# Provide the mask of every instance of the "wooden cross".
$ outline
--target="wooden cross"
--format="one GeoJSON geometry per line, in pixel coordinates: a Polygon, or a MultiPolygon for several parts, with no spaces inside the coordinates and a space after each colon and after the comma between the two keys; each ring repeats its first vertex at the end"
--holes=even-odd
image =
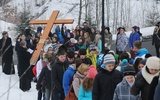
{"type": "Polygon", "coordinates": [[[28,23],[33,24],[47,24],[45,28],[42,36],[38,44],[37,45],[36,49],[33,54],[31,59],[30,60],[30,65],[35,65],[37,61],[41,51],[44,45],[44,43],[54,24],[71,24],[75,21],[72,19],[58,20],[56,20],[57,17],[59,13],[59,11],[53,11],[53,12],[49,20],[32,20],[28,23]]]}

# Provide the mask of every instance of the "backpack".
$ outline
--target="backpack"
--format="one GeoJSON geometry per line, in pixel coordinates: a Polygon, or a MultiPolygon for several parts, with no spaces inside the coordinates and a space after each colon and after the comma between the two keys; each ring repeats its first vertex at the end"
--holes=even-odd
{"type": "MultiPolygon", "coordinates": [[[[78,100],[78,99],[75,94],[74,92],[73,85],[72,83],[71,86],[69,90],[67,96],[66,94],[65,100],[78,100]]],[[[81,83],[80,78],[78,77],[76,77],[73,79],[78,78],[79,80],[79,86],[81,83]]]]}

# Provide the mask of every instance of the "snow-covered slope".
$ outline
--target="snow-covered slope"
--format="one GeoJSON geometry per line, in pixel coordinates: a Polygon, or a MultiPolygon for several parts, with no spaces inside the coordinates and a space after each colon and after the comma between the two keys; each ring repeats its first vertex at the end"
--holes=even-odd
{"type": "MultiPolygon", "coordinates": [[[[1,96],[3,97],[0,97],[0,100],[37,100],[37,92],[36,87],[35,89],[36,84],[32,82],[32,87],[30,91],[26,92],[22,92],[19,88],[19,82],[12,88],[11,88],[9,92],[8,92],[3,96],[2,95],[9,89],[9,86],[12,86],[19,78],[17,74],[13,75],[9,76],[11,75],[6,75],[2,73],[2,66],[0,66],[0,96],[1,96]],[[8,97],[9,99],[6,98],[8,97]]],[[[17,68],[16,65],[15,68],[17,68]]]]}

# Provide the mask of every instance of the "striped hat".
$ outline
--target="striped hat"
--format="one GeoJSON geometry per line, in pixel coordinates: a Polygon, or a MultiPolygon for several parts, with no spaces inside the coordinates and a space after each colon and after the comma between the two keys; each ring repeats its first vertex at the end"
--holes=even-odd
{"type": "Polygon", "coordinates": [[[113,55],[111,54],[106,54],[104,57],[103,65],[104,63],[104,65],[111,64],[115,64],[115,59],[113,55]]]}

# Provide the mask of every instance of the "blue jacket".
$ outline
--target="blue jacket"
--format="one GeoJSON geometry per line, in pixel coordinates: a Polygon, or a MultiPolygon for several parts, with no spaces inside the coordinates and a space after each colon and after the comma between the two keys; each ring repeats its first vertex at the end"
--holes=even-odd
{"type": "Polygon", "coordinates": [[[99,55],[102,51],[102,42],[103,41],[99,40],[97,45],[98,49],[98,50],[99,55]]]}
{"type": "Polygon", "coordinates": [[[72,83],[74,73],[76,72],[75,69],[73,69],[70,65],[67,70],[64,72],[63,79],[63,87],[65,95],[66,96],[67,95],[69,90],[72,83]]]}
{"type": "Polygon", "coordinates": [[[131,48],[132,47],[133,49],[133,43],[138,40],[140,40],[140,37],[138,33],[136,31],[133,35],[131,32],[129,39],[129,47],[131,48]]]}
{"type": "Polygon", "coordinates": [[[60,28],[58,26],[55,30],[55,32],[58,36],[58,40],[59,39],[58,41],[61,43],[64,43],[64,39],[61,32],[60,33],[60,28]]]}
{"type": "Polygon", "coordinates": [[[144,55],[144,54],[148,54],[149,53],[147,49],[145,48],[143,48],[139,50],[136,54],[136,56],[139,56],[140,57],[144,55]]]}
{"type": "Polygon", "coordinates": [[[92,91],[90,90],[86,92],[81,85],[79,91],[78,96],[78,100],[92,100],[92,91]]]}

